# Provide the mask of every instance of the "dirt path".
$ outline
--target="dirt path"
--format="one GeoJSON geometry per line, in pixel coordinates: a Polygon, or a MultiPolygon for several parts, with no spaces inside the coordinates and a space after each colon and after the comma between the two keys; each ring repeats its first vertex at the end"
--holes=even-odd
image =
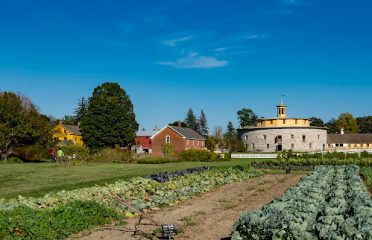
{"type": "MultiPolygon", "coordinates": [[[[221,239],[228,238],[231,232],[233,224],[238,220],[241,212],[256,210],[260,208],[282,194],[290,187],[296,184],[303,175],[290,174],[290,175],[281,174],[269,175],[271,174],[257,178],[251,179],[241,182],[229,184],[221,187],[215,190],[198,196],[172,207],[160,210],[151,214],[153,218],[161,223],[176,223],[181,232],[175,239],[181,240],[188,239],[221,239]]],[[[105,230],[101,231],[96,231],[88,235],[74,239],[94,240],[145,239],[140,237],[135,237],[129,232],[114,230],[105,230]]],[[[149,233],[153,232],[156,228],[156,226],[145,225],[139,229],[149,233]]],[[[134,229],[135,219],[130,219],[125,228],[134,229]]]]}

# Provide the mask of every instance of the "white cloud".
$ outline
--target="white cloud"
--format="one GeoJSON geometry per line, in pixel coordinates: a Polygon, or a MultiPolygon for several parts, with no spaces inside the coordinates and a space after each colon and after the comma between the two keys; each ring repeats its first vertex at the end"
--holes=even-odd
{"type": "Polygon", "coordinates": [[[172,47],[176,46],[178,43],[190,40],[194,38],[194,36],[190,35],[189,36],[179,37],[181,38],[176,38],[164,41],[162,43],[167,46],[172,47]]]}
{"type": "Polygon", "coordinates": [[[218,52],[222,52],[227,50],[230,48],[224,47],[219,47],[221,48],[216,48],[212,51],[218,52]]]}
{"type": "Polygon", "coordinates": [[[265,34],[250,34],[252,35],[245,36],[244,39],[249,40],[264,39],[271,37],[271,35],[265,34]]]}
{"type": "Polygon", "coordinates": [[[178,68],[186,68],[190,69],[192,68],[205,69],[223,67],[227,65],[229,61],[223,60],[219,60],[213,57],[203,56],[199,56],[197,52],[192,52],[186,57],[180,58],[175,61],[166,61],[158,62],[158,64],[178,68]]]}

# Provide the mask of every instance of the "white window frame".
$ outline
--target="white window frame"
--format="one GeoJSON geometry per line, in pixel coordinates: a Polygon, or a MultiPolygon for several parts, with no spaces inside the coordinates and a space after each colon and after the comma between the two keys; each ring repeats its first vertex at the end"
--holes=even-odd
{"type": "Polygon", "coordinates": [[[165,139],[165,143],[168,144],[171,142],[171,138],[170,135],[166,135],[165,139]]]}

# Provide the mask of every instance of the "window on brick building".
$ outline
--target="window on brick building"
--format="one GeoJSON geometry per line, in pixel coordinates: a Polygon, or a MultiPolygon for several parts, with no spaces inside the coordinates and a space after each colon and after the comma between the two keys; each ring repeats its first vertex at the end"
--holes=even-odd
{"type": "Polygon", "coordinates": [[[268,145],[267,143],[267,149],[271,148],[270,147],[269,143],[268,145]]]}
{"type": "Polygon", "coordinates": [[[292,139],[294,139],[294,135],[292,133],[291,138],[292,139]]]}
{"type": "Polygon", "coordinates": [[[293,149],[294,148],[294,144],[291,144],[291,148],[293,149]]]}
{"type": "Polygon", "coordinates": [[[306,135],[302,135],[302,142],[306,142],[306,135]]]}
{"type": "Polygon", "coordinates": [[[166,135],[165,142],[166,143],[170,143],[171,142],[171,138],[170,135],[166,135]]]}
{"type": "Polygon", "coordinates": [[[309,148],[312,148],[312,143],[309,143],[309,148]]]}
{"type": "Polygon", "coordinates": [[[263,139],[266,140],[266,135],[263,135],[263,139]]]}

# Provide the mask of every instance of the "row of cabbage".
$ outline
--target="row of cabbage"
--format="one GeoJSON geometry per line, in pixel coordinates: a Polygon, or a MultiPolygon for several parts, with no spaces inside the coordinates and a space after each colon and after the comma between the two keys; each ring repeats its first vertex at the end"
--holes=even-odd
{"type": "Polygon", "coordinates": [[[249,213],[242,214],[238,222],[234,225],[232,239],[326,239],[372,239],[372,200],[359,175],[359,167],[354,165],[349,165],[345,166],[317,166],[312,174],[304,178],[294,187],[290,189],[280,198],[264,206],[261,210],[249,213]]]}
{"type": "Polygon", "coordinates": [[[157,174],[153,174],[145,176],[144,178],[146,178],[154,180],[158,182],[165,182],[177,177],[198,172],[203,171],[210,169],[210,167],[208,166],[204,166],[200,167],[191,168],[180,170],[173,172],[162,172],[157,174]]]}
{"type": "Polygon", "coordinates": [[[17,199],[0,199],[0,211],[4,211],[11,210],[19,206],[25,206],[34,209],[52,209],[64,204],[76,201],[95,201],[111,207],[118,208],[122,210],[126,210],[126,208],[117,203],[114,197],[119,197],[124,201],[139,209],[149,209],[172,205],[178,201],[187,199],[196,194],[209,191],[221,185],[234,182],[240,181],[248,178],[262,175],[262,171],[243,171],[234,168],[224,169],[215,168],[206,170],[173,178],[165,182],[159,182],[149,179],[140,177],[136,177],[126,181],[118,181],[114,183],[103,186],[96,186],[68,191],[62,191],[55,193],[51,193],[39,198],[19,196],[17,199]]]}

